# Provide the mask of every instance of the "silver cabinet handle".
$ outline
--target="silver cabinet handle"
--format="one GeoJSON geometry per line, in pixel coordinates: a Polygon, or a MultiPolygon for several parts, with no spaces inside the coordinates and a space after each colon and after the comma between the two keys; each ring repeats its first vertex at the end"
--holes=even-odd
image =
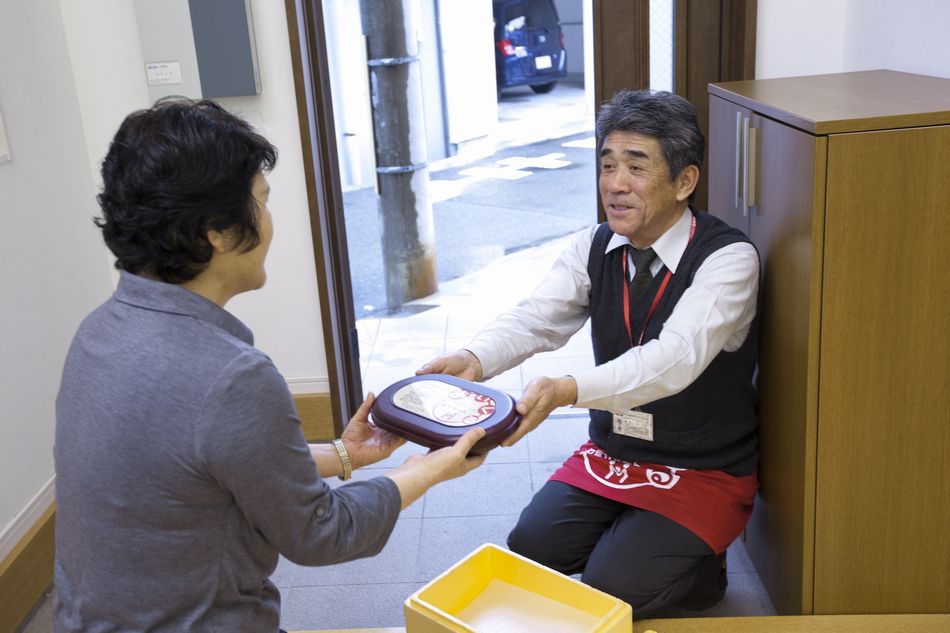
{"type": "Polygon", "coordinates": [[[749,128],[750,117],[743,117],[742,122],[742,161],[743,165],[742,174],[742,209],[743,217],[747,217],[749,205],[748,198],[748,187],[749,183],[748,178],[748,149],[750,126],[749,128]]]}
{"type": "Polygon", "coordinates": [[[747,156],[745,168],[746,174],[746,199],[745,204],[747,208],[756,206],[757,190],[756,182],[757,142],[757,128],[749,127],[746,145],[746,156],[747,156]]]}
{"type": "Polygon", "coordinates": [[[742,167],[741,163],[742,143],[742,111],[736,112],[736,127],[735,150],[735,167],[734,190],[734,207],[738,209],[739,205],[740,187],[742,167]]]}

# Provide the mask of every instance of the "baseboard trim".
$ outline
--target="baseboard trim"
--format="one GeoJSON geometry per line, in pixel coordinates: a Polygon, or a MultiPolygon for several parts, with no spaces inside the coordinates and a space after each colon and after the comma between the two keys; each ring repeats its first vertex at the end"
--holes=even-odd
{"type": "Polygon", "coordinates": [[[11,553],[0,562],[0,631],[9,632],[16,631],[33,609],[52,582],[55,546],[55,504],[50,504],[45,511],[13,549],[11,553]]]}
{"type": "Polygon", "coordinates": [[[14,518],[0,534],[0,561],[4,561],[21,540],[40,519],[55,500],[55,473],[49,479],[18,514],[14,518]]]}
{"type": "Polygon", "coordinates": [[[336,436],[334,428],[331,398],[330,393],[310,393],[308,394],[294,394],[293,396],[298,415],[300,417],[305,438],[309,441],[315,442],[333,440],[336,436]]]}

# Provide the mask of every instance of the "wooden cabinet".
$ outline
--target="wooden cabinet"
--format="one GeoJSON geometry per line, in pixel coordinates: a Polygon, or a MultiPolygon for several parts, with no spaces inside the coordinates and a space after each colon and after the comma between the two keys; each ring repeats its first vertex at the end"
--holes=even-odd
{"type": "Polygon", "coordinates": [[[950,80],[888,71],[869,71],[831,75],[710,84],[709,210],[747,232],[763,257],[763,327],[759,357],[761,491],[745,535],[746,547],[778,611],[783,614],[950,613],[950,80]]]}

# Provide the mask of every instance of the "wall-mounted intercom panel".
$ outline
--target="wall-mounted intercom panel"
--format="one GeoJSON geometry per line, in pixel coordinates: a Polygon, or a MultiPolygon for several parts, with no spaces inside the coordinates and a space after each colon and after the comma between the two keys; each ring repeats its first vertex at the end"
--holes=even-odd
{"type": "Polygon", "coordinates": [[[210,98],[257,95],[261,89],[252,18],[250,0],[135,0],[135,7],[145,67],[144,77],[152,100],[169,95],[179,95],[194,98],[210,98]]]}

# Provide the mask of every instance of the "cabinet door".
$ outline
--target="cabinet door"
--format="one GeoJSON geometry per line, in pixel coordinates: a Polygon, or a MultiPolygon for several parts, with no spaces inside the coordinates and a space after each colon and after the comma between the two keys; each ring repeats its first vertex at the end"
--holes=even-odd
{"type": "Polygon", "coordinates": [[[824,283],[822,309],[816,532],[815,613],[950,613],[950,274],[950,213],[950,126],[931,126],[878,132],[834,135],[829,140],[824,283]]]}
{"type": "Polygon", "coordinates": [[[755,114],[751,123],[756,132],[756,162],[749,167],[755,178],[755,205],[750,208],[749,236],[760,252],[762,264],[762,328],[759,353],[760,493],[746,533],[746,547],[779,614],[811,614],[813,606],[814,485],[817,407],[817,326],[820,308],[821,230],[823,223],[826,140],[755,114]]]}
{"type": "Polygon", "coordinates": [[[742,194],[743,154],[742,133],[744,120],[748,120],[751,115],[749,110],[724,99],[710,95],[709,147],[707,164],[709,179],[708,211],[723,220],[747,234],[749,233],[749,215],[743,204],[742,194]]]}

